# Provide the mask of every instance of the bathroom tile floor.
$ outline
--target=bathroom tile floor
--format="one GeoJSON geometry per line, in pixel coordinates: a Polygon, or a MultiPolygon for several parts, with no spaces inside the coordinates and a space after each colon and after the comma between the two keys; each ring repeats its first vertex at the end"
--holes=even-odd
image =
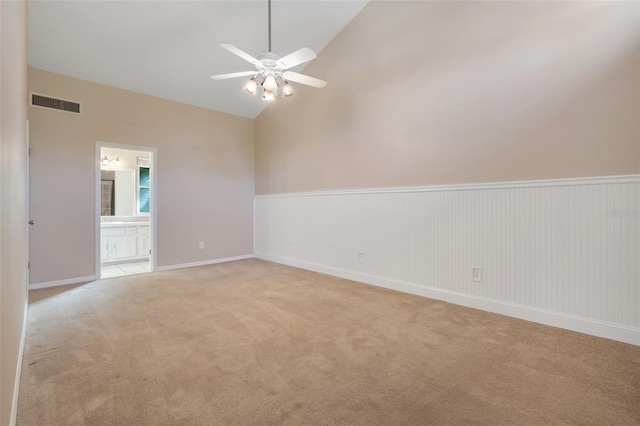
{"type": "Polygon", "coordinates": [[[141,273],[145,273],[150,271],[150,266],[148,261],[144,262],[135,262],[118,264],[108,265],[103,265],[101,268],[101,278],[110,278],[141,273]]]}

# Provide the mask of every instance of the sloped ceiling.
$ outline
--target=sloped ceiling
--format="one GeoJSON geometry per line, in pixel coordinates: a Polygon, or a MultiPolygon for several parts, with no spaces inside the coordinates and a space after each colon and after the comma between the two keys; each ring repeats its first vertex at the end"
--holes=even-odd
{"type": "MultiPolygon", "coordinates": [[[[254,119],[267,105],[259,96],[251,96],[240,90],[247,80],[243,78],[215,82],[208,77],[213,74],[252,70],[251,65],[218,46],[218,42],[228,42],[255,56],[267,50],[267,1],[28,1],[29,66],[136,92],[254,119]]],[[[310,47],[318,53],[361,11],[368,1],[316,1],[290,0],[272,2],[272,51],[283,56],[302,47],[310,47]]]]}

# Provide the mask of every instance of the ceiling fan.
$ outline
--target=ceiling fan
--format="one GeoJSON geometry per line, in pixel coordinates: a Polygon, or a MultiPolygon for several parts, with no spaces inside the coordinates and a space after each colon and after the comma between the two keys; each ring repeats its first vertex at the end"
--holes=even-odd
{"type": "Polygon", "coordinates": [[[318,88],[324,87],[327,83],[319,79],[291,71],[289,69],[316,58],[316,53],[310,48],[302,48],[281,58],[271,51],[271,0],[268,0],[268,52],[260,54],[255,57],[228,43],[219,43],[220,46],[243,59],[254,65],[256,70],[216,75],[209,76],[215,80],[221,80],[249,76],[253,76],[245,86],[244,90],[251,94],[256,94],[259,83],[263,90],[263,100],[273,101],[278,90],[281,86],[283,97],[287,97],[293,95],[293,89],[288,82],[294,82],[318,88]]]}

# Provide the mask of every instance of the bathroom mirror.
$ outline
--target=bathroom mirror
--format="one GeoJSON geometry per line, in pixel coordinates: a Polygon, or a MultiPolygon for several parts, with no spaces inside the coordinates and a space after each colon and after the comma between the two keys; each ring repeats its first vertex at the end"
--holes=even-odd
{"type": "Polygon", "coordinates": [[[135,174],[134,170],[117,170],[101,169],[101,216],[135,216],[137,203],[136,199],[135,180],[135,174]]]}

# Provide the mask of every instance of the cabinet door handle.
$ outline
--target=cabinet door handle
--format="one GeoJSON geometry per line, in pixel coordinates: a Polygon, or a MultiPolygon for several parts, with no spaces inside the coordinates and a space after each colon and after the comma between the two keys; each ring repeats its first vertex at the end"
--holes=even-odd
{"type": "Polygon", "coordinates": [[[105,243],[105,250],[108,250],[108,243],[105,243]]]}

